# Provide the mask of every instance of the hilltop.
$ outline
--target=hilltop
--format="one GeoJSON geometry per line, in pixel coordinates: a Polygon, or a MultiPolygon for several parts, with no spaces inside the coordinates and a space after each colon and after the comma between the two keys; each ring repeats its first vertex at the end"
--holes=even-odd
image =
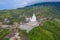
{"type": "MultiPolygon", "coordinates": [[[[10,20],[10,23],[8,23],[7,24],[11,24],[10,25],[14,23],[15,22],[20,23],[21,22],[25,22],[25,17],[28,16],[32,16],[33,13],[37,14],[35,15],[39,17],[40,15],[40,18],[39,19],[48,17],[48,18],[52,17],[52,19],[50,20],[45,21],[43,24],[44,25],[40,25],[36,27],[34,27],[31,31],[30,29],[29,33],[26,33],[26,30],[22,30],[18,29],[19,31],[20,33],[21,31],[21,35],[20,35],[22,39],[23,40],[23,39],[26,40],[24,39],[33,40],[60,40],[60,7],[59,9],[60,5],[60,2],[55,2],[57,3],[53,2],[47,2],[43,3],[39,3],[28,6],[24,7],[25,8],[20,8],[9,10],[0,10],[0,24],[2,22],[4,23],[2,24],[6,24],[6,23],[5,23],[4,22],[4,18],[8,18],[6,19],[10,20]]],[[[6,38],[7,34],[11,33],[11,30],[12,32],[16,30],[15,28],[15,30],[13,29],[8,28],[10,29],[1,29],[0,27],[0,33],[1,31],[0,35],[0,39],[3,40],[8,40],[10,39],[6,38]]],[[[29,27],[31,27],[30,25],[29,27]]],[[[15,26],[14,25],[14,27],[15,27],[15,26]]]]}

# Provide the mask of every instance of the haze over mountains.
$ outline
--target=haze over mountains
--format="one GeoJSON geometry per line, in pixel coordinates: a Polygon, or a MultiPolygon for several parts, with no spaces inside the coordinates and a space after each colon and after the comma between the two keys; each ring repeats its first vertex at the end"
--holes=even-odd
{"type": "Polygon", "coordinates": [[[51,6],[60,6],[60,2],[44,2],[40,3],[36,3],[32,5],[26,6],[27,7],[38,6],[45,5],[46,6],[50,5],[51,6]]]}
{"type": "Polygon", "coordinates": [[[9,6],[13,8],[9,8],[8,5],[6,9],[4,5],[2,9],[0,5],[0,10],[10,10],[18,8],[25,8],[35,6],[42,6],[43,5],[48,6],[48,5],[52,6],[56,6],[60,7],[60,2],[37,2],[39,3],[35,3],[27,5],[23,7],[16,7],[16,8],[11,6],[9,6]]]}
{"type": "Polygon", "coordinates": [[[0,10],[7,9],[15,9],[21,7],[19,8],[24,7],[30,5],[36,4],[37,3],[50,2],[60,2],[60,0],[0,0],[0,10]]]}

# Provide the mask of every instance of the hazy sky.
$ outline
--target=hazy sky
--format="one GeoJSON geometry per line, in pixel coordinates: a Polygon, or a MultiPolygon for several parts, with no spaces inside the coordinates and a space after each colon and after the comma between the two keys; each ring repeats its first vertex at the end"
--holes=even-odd
{"type": "Polygon", "coordinates": [[[30,5],[35,3],[44,2],[55,2],[60,1],[60,0],[0,0],[0,9],[11,9],[21,7],[25,7],[23,6],[30,5]]]}

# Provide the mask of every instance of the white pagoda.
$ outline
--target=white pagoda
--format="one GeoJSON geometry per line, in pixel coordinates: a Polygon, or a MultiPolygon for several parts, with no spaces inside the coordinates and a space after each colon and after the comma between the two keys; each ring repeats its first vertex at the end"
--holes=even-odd
{"type": "Polygon", "coordinates": [[[36,20],[37,22],[36,17],[34,13],[33,15],[30,19],[30,22],[36,22],[36,20]]]}
{"type": "Polygon", "coordinates": [[[33,26],[37,25],[37,21],[36,16],[33,12],[33,15],[30,19],[29,23],[28,24],[33,26]]]}

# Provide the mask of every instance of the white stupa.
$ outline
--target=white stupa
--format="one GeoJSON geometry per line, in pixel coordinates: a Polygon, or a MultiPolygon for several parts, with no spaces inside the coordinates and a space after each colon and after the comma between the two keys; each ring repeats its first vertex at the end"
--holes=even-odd
{"type": "Polygon", "coordinates": [[[36,20],[37,22],[36,17],[34,13],[33,15],[30,19],[30,22],[36,22],[36,20]]]}
{"type": "Polygon", "coordinates": [[[33,15],[30,19],[30,22],[28,24],[32,26],[33,26],[37,25],[37,21],[36,16],[34,13],[33,15]]]}

